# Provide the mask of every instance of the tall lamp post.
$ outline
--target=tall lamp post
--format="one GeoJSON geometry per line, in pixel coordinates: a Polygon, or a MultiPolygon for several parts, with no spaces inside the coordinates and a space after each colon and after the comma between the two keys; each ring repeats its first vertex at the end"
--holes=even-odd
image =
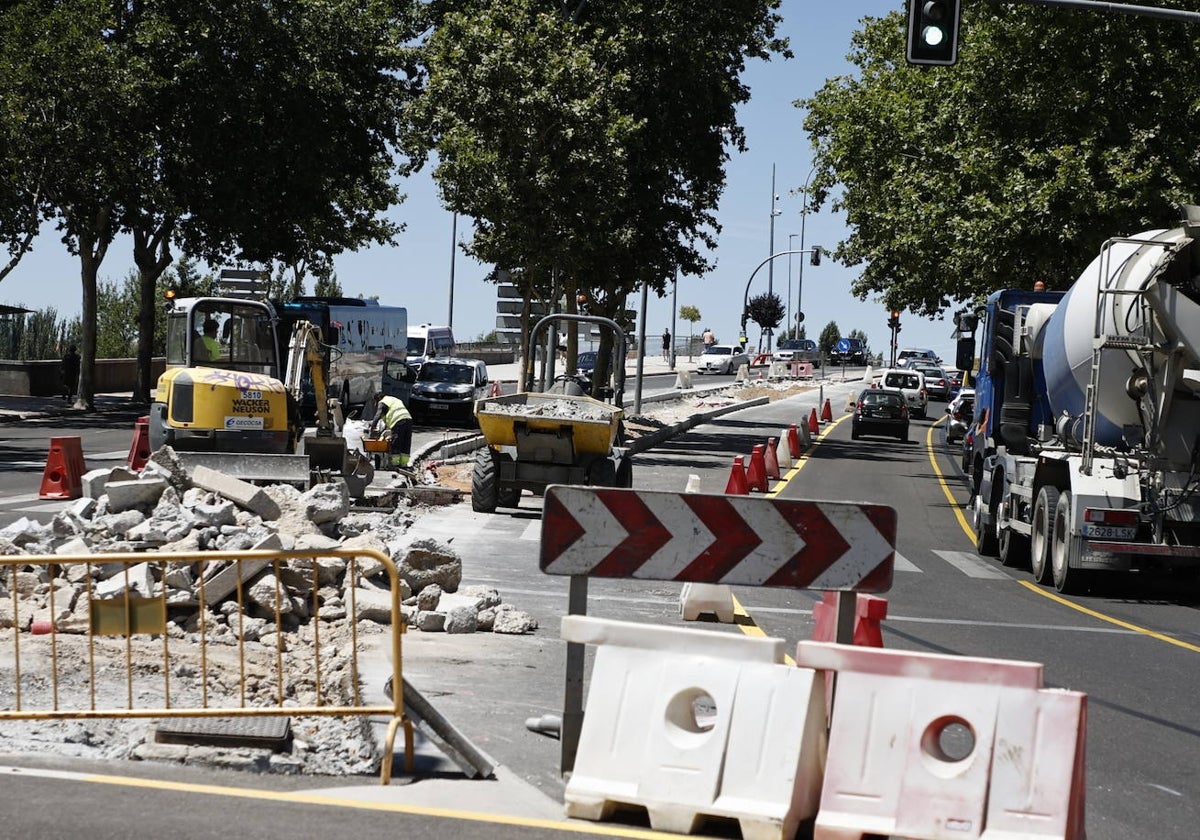
{"type": "Polygon", "coordinates": [[[793,333],[793,337],[798,337],[798,323],[792,326],[791,315],[791,302],[792,254],[790,252],[794,250],[793,240],[797,238],[799,234],[789,234],[788,239],[789,239],[788,272],[788,291],[786,307],[785,324],[790,328],[794,327],[796,331],[793,333]]]}
{"type": "MultiPolygon", "coordinates": [[[[806,177],[801,190],[802,197],[800,243],[800,249],[803,250],[805,246],[805,225],[807,214],[807,197],[810,180],[815,171],[816,165],[814,164],[806,177]]],[[[802,317],[802,287],[804,261],[801,259],[798,269],[797,318],[802,317]]],[[[799,320],[796,325],[798,331],[799,320]]]]}
{"type": "MultiPolygon", "coordinates": [[[[774,232],[775,218],[783,213],[777,206],[780,196],[775,192],[776,186],[776,167],[773,163],[772,170],[770,223],[769,232],[769,255],[775,254],[774,241],[774,232]]],[[[768,294],[773,294],[773,262],[768,264],[768,294]]],[[[771,329],[767,328],[764,333],[767,338],[767,350],[770,350],[771,329]]],[[[761,344],[758,351],[763,352],[761,344]]]]}

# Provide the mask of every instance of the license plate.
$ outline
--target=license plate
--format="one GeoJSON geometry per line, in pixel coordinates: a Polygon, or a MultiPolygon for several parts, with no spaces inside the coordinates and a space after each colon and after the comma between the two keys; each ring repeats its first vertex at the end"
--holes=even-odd
{"type": "Polygon", "coordinates": [[[448,404],[440,403],[430,403],[429,408],[439,410],[446,410],[449,408],[448,404]]]}
{"type": "Polygon", "coordinates": [[[1130,540],[1134,538],[1137,529],[1130,527],[1125,527],[1098,525],[1085,525],[1083,528],[1083,536],[1088,538],[1097,539],[1130,540]]]}

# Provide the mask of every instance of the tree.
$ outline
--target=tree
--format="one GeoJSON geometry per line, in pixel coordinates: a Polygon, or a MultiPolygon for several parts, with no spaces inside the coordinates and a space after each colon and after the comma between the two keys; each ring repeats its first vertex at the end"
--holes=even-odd
{"type": "MultiPolygon", "coordinates": [[[[631,0],[564,6],[542,0],[461,0],[444,4],[428,46],[429,83],[425,95],[412,112],[427,148],[437,147],[438,163],[434,173],[443,200],[451,210],[475,220],[474,236],[465,249],[477,258],[522,273],[529,299],[587,296],[589,313],[616,319],[624,311],[626,298],[644,285],[660,296],[675,272],[700,276],[710,267],[700,250],[714,248],[717,225],[712,211],[724,186],[725,143],[745,147],[735,108],[750,96],[739,79],[745,60],[786,52],[786,44],[774,38],[777,0],[736,0],[713,8],[686,3],[631,0]]],[[[603,381],[612,338],[605,331],[601,340],[596,381],[603,381]]]]}
{"type": "MultiPolygon", "coordinates": [[[[781,298],[773,292],[768,292],[750,298],[747,305],[747,316],[752,320],[765,332],[769,332],[779,325],[785,314],[785,306],[781,298]]],[[[770,348],[763,348],[760,335],[760,353],[770,348]]]]}
{"type": "Polygon", "coordinates": [[[818,350],[823,356],[827,356],[836,345],[841,336],[840,329],[835,321],[830,321],[821,331],[818,341],[818,350]]]}
{"type": "Polygon", "coordinates": [[[679,313],[680,319],[688,322],[689,326],[688,351],[688,360],[692,361],[694,337],[694,325],[700,321],[702,316],[698,307],[684,304],[680,306],[679,313]]]}
{"type": "Polygon", "coordinates": [[[215,4],[200,0],[157,3],[16,0],[0,18],[0,101],[7,103],[0,119],[0,173],[21,166],[32,177],[35,162],[44,166],[44,202],[58,218],[65,243],[81,260],[84,323],[81,401],[92,404],[91,371],[95,356],[96,274],[117,231],[131,233],[140,286],[137,397],[149,390],[149,352],[155,317],[154,288],[172,259],[172,243],[216,265],[227,261],[309,263],[369,242],[389,242],[398,229],[379,215],[401,197],[393,181],[403,105],[415,92],[421,76],[413,61],[413,39],[423,28],[418,4],[304,0],[280,5],[244,0],[215,4]]]}
{"type": "Polygon", "coordinates": [[[343,296],[343,290],[337,277],[331,266],[328,271],[324,271],[316,276],[314,290],[314,294],[319,297],[338,297],[343,296]]]}
{"type": "Polygon", "coordinates": [[[853,38],[849,58],[859,73],[830,79],[814,97],[795,103],[807,111],[804,123],[816,150],[809,211],[828,201],[845,214],[852,233],[834,252],[835,259],[863,268],[851,289],[860,298],[881,294],[885,307],[935,316],[956,299],[968,299],[1011,286],[1030,288],[1038,278],[1065,289],[1108,237],[1165,225],[1173,202],[1191,200],[1200,177],[1200,158],[1178,140],[1200,134],[1200,111],[1189,87],[1163,84],[1196,60],[1194,29],[1138,17],[1082,14],[1076,11],[974,3],[964,6],[959,63],[951,69],[915,69],[903,63],[905,25],[900,13],[866,20],[853,38]]]}

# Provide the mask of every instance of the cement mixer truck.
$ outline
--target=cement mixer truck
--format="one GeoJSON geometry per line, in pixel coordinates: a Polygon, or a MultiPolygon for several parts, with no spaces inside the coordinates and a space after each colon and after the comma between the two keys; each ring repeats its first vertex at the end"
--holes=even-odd
{"type": "Polygon", "coordinates": [[[1004,290],[991,294],[982,310],[959,313],[957,358],[961,369],[970,369],[978,353],[973,451],[967,452],[972,492],[971,510],[978,551],[1013,567],[1028,562],[1036,580],[1066,593],[1080,592],[1097,572],[1194,572],[1200,569],[1200,378],[1200,209],[1185,205],[1183,226],[1111,239],[1067,291],[1004,290]]]}

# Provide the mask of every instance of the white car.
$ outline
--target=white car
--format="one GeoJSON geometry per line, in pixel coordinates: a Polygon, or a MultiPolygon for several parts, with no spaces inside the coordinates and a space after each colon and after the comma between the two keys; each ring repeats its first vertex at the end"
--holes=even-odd
{"type": "Polygon", "coordinates": [[[750,357],[737,345],[727,345],[715,344],[706,348],[698,363],[697,374],[710,373],[722,373],[726,374],[735,373],[741,365],[749,365],[750,357]]]}
{"type": "Polygon", "coordinates": [[[946,435],[947,442],[953,442],[964,438],[973,421],[975,390],[971,388],[962,388],[951,402],[947,404],[945,411],[948,416],[946,435]]]}
{"type": "Polygon", "coordinates": [[[904,394],[909,404],[910,412],[921,419],[927,418],[928,402],[924,375],[920,371],[905,369],[888,369],[883,371],[880,377],[880,387],[885,388],[899,390],[904,394]]]}

